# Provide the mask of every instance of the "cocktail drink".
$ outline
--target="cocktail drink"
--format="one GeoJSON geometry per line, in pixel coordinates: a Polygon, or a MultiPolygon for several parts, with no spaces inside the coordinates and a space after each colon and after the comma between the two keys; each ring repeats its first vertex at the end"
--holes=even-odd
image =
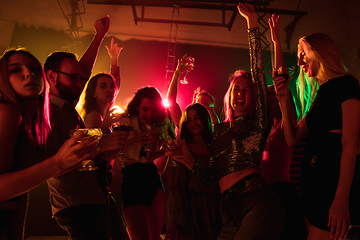
{"type": "MultiPolygon", "coordinates": [[[[183,141],[180,139],[171,139],[170,141],[169,139],[165,145],[166,146],[168,150],[173,156],[182,155],[182,147],[183,141]]],[[[176,167],[177,165],[178,167],[178,162],[172,158],[171,161],[170,166],[176,167]]]]}
{"type": "MultiPolygon", "coordinates": [[[[101,138],[103,134],[101,129],[99,128],[94,128],[86,129],[88,128],[84,128],[80,129],[74,129],[70,131],[70,136],[72,136],[79,132],[83,132],[87,131],[86,137],[87,136],[98,136],[98,140],[99,139],[101,138]]],[[[95,166],[95,161],[91,159],[85,159],[81,161],[82,164],[83,165],[76,170],[80,171],[92,171],[97,169],[96,164],[95,166]]]]}
{"type": "Polygon", "coordinates": [[[194,58],[189,56],[184,60],[186,61],[185,64],[185,70],[186,70],[184,78],[181,80],[180,81],[181,84],[188,84],[187,78],[186,78],[188,73],[192,70],[194,69],[194,64],[195,60],[194,58]]]}
{"type": "Polygon", "coordinates": [[[279,76],[283,77],[286,81],[289,77],[289,75],[287,71],[282,68],[282,66],[281,66],[275,70],[275,77],[279,77],[279,76]]]}
{"type": "MultiPolygon", "coordinates": [[[[156,147],[156,143],[154,144],[147,144],[145,147],[144,151],[149,152],[152,150],[157,150],[153,148],[156,147]]],[[[146,131],[156,131],[158,127],[157,127],[154,125],[145,125],[146,131]]],[[[147,134],[146,136],[148,136],[147,134]]]]}

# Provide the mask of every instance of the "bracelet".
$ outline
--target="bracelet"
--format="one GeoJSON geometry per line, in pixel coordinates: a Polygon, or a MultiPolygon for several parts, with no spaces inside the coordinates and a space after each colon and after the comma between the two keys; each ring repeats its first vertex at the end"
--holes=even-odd
{"type": "Polygon", "coordinates": [[[277,94],[276,93],[276,97],[279,101],[282,97],[284,99],[288,99],[286,98],[290,95],[289,94],[281,93],[277,94]]]}

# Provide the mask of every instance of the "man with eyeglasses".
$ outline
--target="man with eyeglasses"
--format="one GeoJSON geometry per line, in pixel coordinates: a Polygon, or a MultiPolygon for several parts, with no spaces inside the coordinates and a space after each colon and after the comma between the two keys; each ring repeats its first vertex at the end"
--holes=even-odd
{"type": "MultiPolygon", "coordinates": [[[[107,134],[100,141],[98,146],[99,154],[95,159],[101,162],[97,165],[98,169],[93,171],[77,171],[81,163],[65,170],[57,176],[47,181],[48,185],[53,216],[59,225],[68,232],[70,239],[94,239],[105,240],[128,239],[124,226],[121,221],[117,223],[115,228],[124,230],[112,236],[111,226],[114,222],[110,216],[110,206],[114,206],[109,191],[109,183],[111,176],[111,163],[106,161],[106,157],[111,157],[121,150],[129,134],[121,131],[107,134]],[[114,153],[109,156],[109,152],[114,153]]],[[[69,133],[71,129],[87,128],[74,108],[86,83],[89,78],[101,44],[109,28],[109,16],[96,21],[94,26],[96,31],[96,35],[79,62],[75,54],[67,52],[55,52],[49,55],[44,64],[44,68],[50,87],[52,135],[46,150],[46,156],[52,156],[69,137],[69,133]]],[[[120,214],[114,216],[119,220],[120,214]]]]}

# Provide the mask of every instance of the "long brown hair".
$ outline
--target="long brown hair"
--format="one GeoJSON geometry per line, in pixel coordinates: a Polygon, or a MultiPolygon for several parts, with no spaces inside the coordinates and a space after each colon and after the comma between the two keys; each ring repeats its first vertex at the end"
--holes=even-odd
{"type": "Polygon", "coordinates": [[[27,51],[23,48],[11,48],[13,49],[6,50],[0,58],[0,93],[1,95],[0,102],[6,102],[11,104],[16,107],[22,116],[22,126],[26,133],[27,139],[32,142],[39,147],[44,147],[45,145],[51,129],[50,124],[50,115],[49,92],[49,86],[46,80],[45,76],[44,71],[38,59],[34,57],[31,53],[27,51]],[[35,113],[32,117],[25,118],[25,107],[24,103],[18,97],[14,91],[9,81],[8,65],[9,59],[13,54],[22,54],[28,56],[38,63],[41,68],[43,79],[43,90],[39,96],[35,113]]]}
{"type": "Polygon", "coordinates": [[[108,110],[112,107],[117,95],[118,91],[116,83],[114,78],[111,74],[105,73],[98,73],[89,80],[86,84],[82,93],[80,97],[80,99],[76,107],[76,109],[79,113],[83,120],[92,110],[96,110],[98,111],[100,110],[95,98],[94,95],[98,80],[101,77],[109,77],[113,82],[115,86],[115,92],[113,100],[109,105],[107,110],[108,110]]]}

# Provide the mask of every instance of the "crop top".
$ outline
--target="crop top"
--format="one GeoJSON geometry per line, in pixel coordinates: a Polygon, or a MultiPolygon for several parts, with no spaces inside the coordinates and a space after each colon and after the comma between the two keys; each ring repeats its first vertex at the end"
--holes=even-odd
{"type": "Polygon", "coordinates": [[[192,171],[200,178],[207,183],[212,183],[219,180],[226,175],[235,172],[251,168],[257,168],[260,172],[260,165],[264,148],[273,123],[271,115],[270,107],[267,96],[267,92],[262,57],[259,29],[248,29],[249,37],[249,44],[251,71],[255,103],[255,112],[253,116],[246,115],[237,117],[231,122],[222,122],[215,127],[213,139],[211,145],[213,156],[208,167],[204,169],[199,164],[195,164],[192,171]]]}
{"type": "Polygon", "coordinates": [[[310,110],[306,116],[306,121],[309,132],[313,132],[317,133],[322,132],[327,132],[331,130],[338,129],[342,129],[342,113],[341,104],[345,101],[351,98],[356,98],[360,100],[359,81],[354,77],[350,75],[345,75],[340,77],[329,80],[320,86],[318,90],[317,95],[312,106],[310,110]]]}

